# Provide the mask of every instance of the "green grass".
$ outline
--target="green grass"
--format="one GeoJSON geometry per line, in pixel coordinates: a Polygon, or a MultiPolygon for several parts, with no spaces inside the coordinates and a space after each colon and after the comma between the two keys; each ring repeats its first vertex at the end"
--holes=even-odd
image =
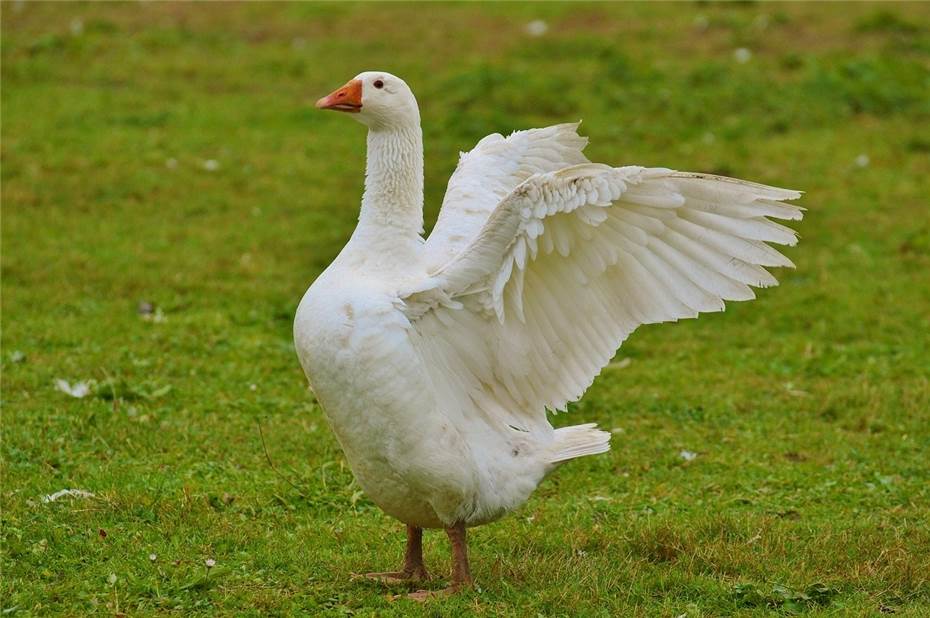
{"type": "MultiPolygon", "coordinates": [[[[4,614],[191,614],[716,616],[808,612],[812,615],[930,615],[930,96],[930,4],[622,4],[618,5],[78,4],[2,4],[2,603],[4,614]],[[594,160],[718,172],[807,191],[795,271],[778,273],[783,285],[701,320],[641,328],[620,350],[618,360],[558,424],[596,421],[615,432],[611,454],[566,465],[543,484],[524,509],[471,535],[477,590],[422,606],[389,595],[403,591],[350,580],[350,573],[398,566],[403,530],[361,495],[299,369],[291,340],[292,317],[301,294],[341,248],[355,222],[364,164],[364,129],[342,116],[313,111],[311,101],[369,67],[405,76],[421,100],[427,159],[427,221],[433,221],[458,154],[489,133],[582,119],[594,160]],[[93,395],[78,400],[55,390],[55,379],[97,381],[93,395]],[[63,488],[89,489],[96,497],[43,503],[40,497],[63,488]],[[523,31],[532,19],[544,19],[550,31],[535,39],[523,31]],[[139,302],[153,303],[161,318],[142,319],[139,302]],[[738,47],[752,51],[748,63],[735,61],[738,47]]],[[[450,568],[445,538],[428,535],[427,562],[436,574],[450,568]]]]}

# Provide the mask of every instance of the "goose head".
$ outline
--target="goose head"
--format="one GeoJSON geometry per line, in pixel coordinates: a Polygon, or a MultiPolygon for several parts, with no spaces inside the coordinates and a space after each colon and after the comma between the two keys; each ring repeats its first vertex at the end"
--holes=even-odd
{"type": "Polygon", "coordinates": [[[389,73],[380,71],[370,71],[361,73],[340,88],[316,102],[316,108],[352,114],[354,118],[373,129],[390,128],[399,128],[419,125],[420,120],[417,102],[411,90],[403,80],[389,73]]]}

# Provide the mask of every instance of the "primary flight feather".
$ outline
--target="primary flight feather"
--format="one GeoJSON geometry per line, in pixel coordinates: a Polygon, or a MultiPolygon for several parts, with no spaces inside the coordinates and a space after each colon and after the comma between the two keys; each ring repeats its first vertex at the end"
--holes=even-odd
{"type": "Polygon", "coordinates": [[[546,415],[581,397],[627,336],[640,324],[677,320],[724,309],[724,301],[754,299],[752,288],[778,284],[766,268],[794,265],[768,244],[795,245],[796,233],[771,219],[800,220],[803,209],[785,202],[800,197],[800,192],[705,174],[633,166],[615,167],[589,162],[582,152],[587,142],[573,123],[486,137],[461,158],[447,190],[437,224],[427,240],[422,240],[423,154],[418,105],[406,82],[386,72],[364,72],[316,104],[319,108],[347,112],[368,126],[367,169],[358,226],[340,255],[310,287],[299,305],[294,328],[296,349],[305,372],[362,489],[384,511],[407,524],[408,544],[402,571],[367,575],[388,581],[426,579],[421,547],[422,528],[445,528],[453,545],[452,591],[471,583],[465,546],[465,528],[489,522],[522,505],[546,474],[566,460],[608,451],[609,434],[588,423],[554,430],[546,415]]]}

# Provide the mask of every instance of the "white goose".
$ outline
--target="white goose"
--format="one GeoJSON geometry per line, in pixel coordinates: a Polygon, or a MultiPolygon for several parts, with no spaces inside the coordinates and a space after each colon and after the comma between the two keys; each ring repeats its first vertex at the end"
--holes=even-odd
{"type": "Polygon", "coordinates": [[[358,226],[340,255],[309,288],[296,311],[295,344],[303,368],[361,487],[380,508],[407,525],[408,545],[401,572],[368,574],[382,580],[426,579],[421,548],[422,528],[444,528],[451,539],[454,567],[449,592],[471,584],[464,529],[495,520],[524,503],[543,478],[564,460],[608,451],[609,434],[588,424],[552,429],[546,409],[558,410],[582,395],[627,336],[639,325],[681,319],[724,309],[724,300],[752,300],[752,287],[776,286],[777,281],[763,268],[794,265],[765,242],[795,245],[795,232],[766,218],[800,220],[803,209],[782,202],[800,197],[799,192],[715,176],[633,166],[613,167],[589,162],[581,152],[587,142],[574,123],[487,137],[461,158],[448,186],[438,221],[427,241],[422,238],[423,158],[420,118],[416,99],[404,81],[386,72],[364,72],[316,104],[318,108],[348,112],[368,127],[366,179],[358,226]]]}

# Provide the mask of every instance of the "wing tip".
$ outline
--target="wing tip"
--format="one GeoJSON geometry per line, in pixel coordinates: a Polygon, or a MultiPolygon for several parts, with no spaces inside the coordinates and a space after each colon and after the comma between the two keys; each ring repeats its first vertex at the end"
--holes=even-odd
{"type": "Polygon", "coordinates": [[[673,171],[667,175],[673,178],[716,181],[740,186],[765,192],[756,198],[774,199],[778,201],[787,200],[793,200],[801,198],[806,193],[802,190],[784,188],[726,176],[709,173],[699,172],[693,172],[673,171]]]}

